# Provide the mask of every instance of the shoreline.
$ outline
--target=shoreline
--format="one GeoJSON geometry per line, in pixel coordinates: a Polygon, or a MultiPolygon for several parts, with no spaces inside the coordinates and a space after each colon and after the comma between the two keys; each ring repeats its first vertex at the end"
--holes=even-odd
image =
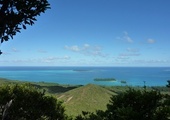
{"type": "Polygon", "coordinates": [[[111,86],[122,86],[126,85],[131,86],[142,86],[144,85],[143,81],[146,81],[146,85],[149,86],[165,86],[166,82],[166,80],[170,79],[170,75],[169,73],[170,68],[163,68],[165,67],[155,69],[149,67],[145,68],[131,67],[96,67],[90,66],[92,67],[80,67],[82,66],[76,67],[65,67],[45,66],[47,67],[42,66],[38,67],[34,66],[25,67],[25,66],[20,67],[16,66],[11,68],[5,68],[1,67],[0,70],[0,77],[7,78],[12,80],[16,80],[33,82],[37,82],[42,81],[50,83],[66,84],[75,85],[85,85],[89,83],[93,84],[111,86]],[[115,78],[117,81],[112,82],[108,80],[97,80],[98,82],[94,81],[94,78],[115,78]]]}
{"type": "MultiPolygon", "coordinates": [[[[0,84],[7,83],[27,83],[38,84],[47,85],[56,86],[54,85],[61,86],[84,86],[89,84],[93,84],[95,83],[80,84],[63,84],[52,82],[38,81],[39,82],[31,81],[18,80],[14,80],[5,78],[0,78],[0,84]]],[[[144,87],[144,85],[140,86],[141,85],[131,85],[127,84],[124,80],[120,81],[117,80],[113,81],[94,81],[98,83],[99,82],[114,82],[112,83],[116,82],[120,82],[122,84],[118,85],[113,85],[115,84],[110,85],[96,84],[94,84],[100,86],[113,87],[135,87],[133,88],[138,87],[142,87],[140,88],[144,87]]],[[[164,86],[163,85],[151,86],[147,85],[145,86],[150,88],[153,87],[166,87],[166,83],[164,86]]]]}
{"type": "Polygon", "coordinates": [[[41,90],[44,90],[48,93],[46,94],[57,95],[70,91],[71,90],[78,89],[82,87],[85,87],[90,85],[95,86],[101,87],[106,89],[110,91],[111,92],[119,93],[124,92],[129,89],[132,88],[132,89],[143,90],[145,89],[150,90],[160,91],[162,93],[169,93],[169,88],[167,88],[165,84],[165,86],[146,86],[144,89],[144,86],[130,86],[126,85],[122,86],[108,86],[104,85],[90,84],[91,83],[84,85],[82,85],[78,84],[80,85],[63,84],[54,83],[39,81],[41,82],[31,82],[27,81],[11,80],[3,78],[0,78],[0,86],[14,84],[28,84],[32,85],[41,90]]]}

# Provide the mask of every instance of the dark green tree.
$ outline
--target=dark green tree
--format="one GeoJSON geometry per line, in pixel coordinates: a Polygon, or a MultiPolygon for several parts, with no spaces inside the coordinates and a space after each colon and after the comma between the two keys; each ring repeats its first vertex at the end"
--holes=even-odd
{"type": "Polygon", "coordinates": [[[138,90],[130,89],[124,93],[120,94],[116,96],[112,96],[110,102],[107,106],[107,109],[106,114],[108,119],[123,120],[161,120],[168,120],[168,111],[162,108],[164,108],[164,96],[158,91],[145,91],[147,90],[142,91],[138,90]]]}
{"type": "MultiPolygon", "coordinates": [[[[50,8],[50,5],[47,0],[0,0],[0,41],[1,39],[0,43],[4,43],[2,42],[7,41],[11,38],[13,39],[13,36],[16,35],[17,32],[21,32],[21,28],[26,29],[26,25],[33,25],[36,20],[36,16],[38,16],[42,13],[43,13],[48,9],[50,8]]],[[[1,54],[2,54],[1,50],[0,53],[1,54]]]]}
{"type": "Polygon", "coordinates": [[[167,80],[168,84],[166,85],[169,89],[170,87],[170,80],[167,80]]]}
{"type": "Polygon", "coordinates": [[[65,112],[63,105],[62,107],[62,102],[59,101],[55,98],[54,97],[45,95],[44,92],[42,92],[36,88],[28,84],[27,85],[23,84],[25,85],[4,85],[0,87],[0,119],[8,120],[65,120],[68,118],[67,117],[64,112],[65,112]],[[9,107],[6,106],[9,105],[9,107]],[[7,109],[7,110],[4,109],[8,108],[7,109]]]}
{"type": "Polygon", "coordinates": [[[129,89],[128,91],[121,93],[117,95],[112,96],[110,102],[107,106],[107,110],[105,111],[96,111],[96,113],[92,113],[84,112],[83,115],[80,115],[76,117],[76,120],[121,120],[169,120],[170,114],[170,107],[169,100],[168,100],[170,96],[168,95],[161,94],[159,91],[147,91],[146,89],[142,91],[140,90],[129,89]]]}
{"type": "Polygon", "coordinates": [[[104,111],[100,110],[97,110],[96,113],[82,111],[82,115],[80,115],[76,116],[75,120],[107,120],[105,116],[106,116],[104,111]]]}

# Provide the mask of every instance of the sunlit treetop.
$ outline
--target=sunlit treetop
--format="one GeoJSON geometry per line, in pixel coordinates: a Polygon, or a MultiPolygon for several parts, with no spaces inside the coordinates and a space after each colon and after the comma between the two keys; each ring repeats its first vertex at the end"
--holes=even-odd
{"type": "Polygon", "coordinates": [[[26,29],[26,25],[30,25],[32,26],[36,20],[36,16],[38,16],[42,13],[43,13],[48,9],[50,8],[50,5],[47,0],[0,0],[0,39],[2,44],[4,41],[8,41],[11,37],[13,40],[13,36],[16,35],[17,32],[21,32],[21,28],[26,29]]]}

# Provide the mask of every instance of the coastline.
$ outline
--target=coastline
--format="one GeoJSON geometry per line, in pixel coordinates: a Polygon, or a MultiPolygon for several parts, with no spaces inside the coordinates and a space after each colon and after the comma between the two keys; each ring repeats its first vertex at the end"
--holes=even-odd
{"type": "Polygon", "coordinates": [[[11,67],[0,67],[0,77],[9,79],[13,80],[17,80],[33,82],[37,82],[42,81],[50,83],[66,84],[75,85],[85,85],[90,83],[93,84],[111,86],[120,86],[125,84],[129,86],[142,86],[144,85],[143,81],[146,81],[146,85],[149,86],[163,86],[165,85],[167,80],[170,79],[170,67],[107,67],[103,66],[101,67],[97,66],[93,67],[91,66],[89,67],[85,66],[81,67],[81,66],[77,67],[63,66],[65,67],[47,66],[25,66],[21,66],[19,67],[13,66],[11,67]],[[114,78],[118,81],[103,81],[105,80],[94,81],[95,78],[114,78]]]}

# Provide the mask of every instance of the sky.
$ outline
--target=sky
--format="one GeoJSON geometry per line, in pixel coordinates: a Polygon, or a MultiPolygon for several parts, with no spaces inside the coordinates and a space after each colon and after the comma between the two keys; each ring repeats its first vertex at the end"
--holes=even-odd
{"type": "Polygon", "coordinates": [[[0,49],[3,53],[0,57],[0,66],[103,66],[140,67],[170,67],[170,10],[170,0],[48,0],[51,5],[51,9],[48,10],[43,14],[37,18],[37,20],[33,26],[27,26],[27,29],[22,31],[8,41],[1,44],[0,49]]]}

